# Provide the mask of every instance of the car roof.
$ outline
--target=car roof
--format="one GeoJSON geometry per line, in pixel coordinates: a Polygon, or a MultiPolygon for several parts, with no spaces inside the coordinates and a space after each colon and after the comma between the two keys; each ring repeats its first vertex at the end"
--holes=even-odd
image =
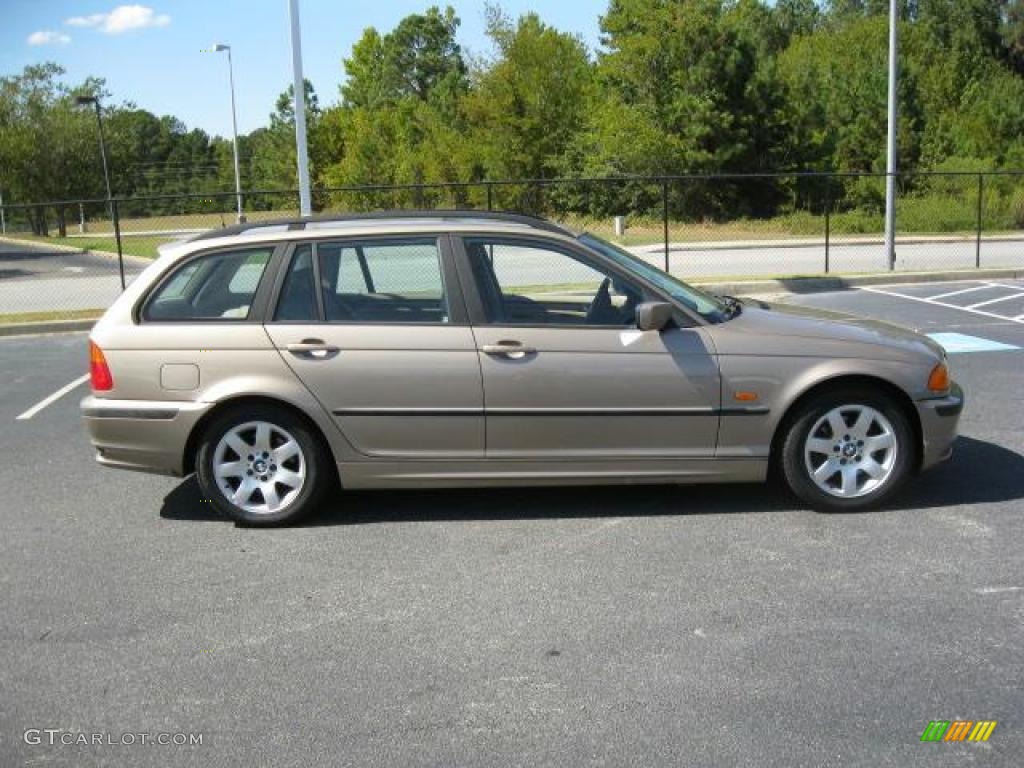
{"type": "Polygon", "coordinates": [[[336,237],[370,237],[435,235],[450,232],[518,235],[531,234],[550,238],[575,241],[579,233],[541,218],[514,213],[477,211],[397,211],[264,220],[210,230],[189,238],[168,242],[158,247],[158,253],[175,261],[191,254],[213,248],[244,246],[336,237]]]}
{"type": "Polygon", "coordinates": [[[384,211],[348,214],[331,214],[306,217],[283,218],[261,221],[254,221],[204,232],[186,241],[193,242],[244,236],[266,239],[294,239],[290,237],[275,238],[271,236],[292,232],[326,234],[349,234],[355,232],[363,234],[369,231],[379,234],[422,231],[427,232],[466,227],[475,228],[481,225],[519,230],[528,229],[543,231],[576,238],[577,233],[565,227],[538,217],[518,213],[470,210],[412,210],[408,211],[384,211]]]}

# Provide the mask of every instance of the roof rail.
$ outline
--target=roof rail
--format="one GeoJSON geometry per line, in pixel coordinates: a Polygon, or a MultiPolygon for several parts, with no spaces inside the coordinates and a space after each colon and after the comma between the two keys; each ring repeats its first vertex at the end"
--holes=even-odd
{"type": "Polygon", "coordinates": [[[325,214],[308,217],[293,217],[244,223],[207,231],[194,236],[191,241],[233,236],[261,228],[286,226],[290,230],[304,230],[307,223],[330,222],[370,221],[392,219],[462,219],[500,221],[519,224],[536,229],[572,236],[576,234],[572,230],[539,217],[515,212],[453,209],[441,210],[395,210],[345,214],[325,214]]]}

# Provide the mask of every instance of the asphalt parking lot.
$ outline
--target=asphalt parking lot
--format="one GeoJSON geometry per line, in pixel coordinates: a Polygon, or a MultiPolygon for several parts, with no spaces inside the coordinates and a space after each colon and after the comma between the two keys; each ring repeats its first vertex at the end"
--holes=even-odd
{"type": "MultiPolygon", "coordinates": [[[[119,270],[116,258],[83,251],[60,250],[48,247],[11,242],[0,239],[0,305],[5,313],[87,309],[108,307],[121,291],[119,270]]],[[[134,257],[125,257],[125,280],[130,282],[148,262],[134,257]]]]}
{"type": "Polygon", "coordinates": [[[894,507],[874,514],[824,515],[808,511],[778,490],[763,486],[351,493],[337,499],[303,527],[275,530],[240,529],[212,515],[193,482],[98,469],[77,419],[83,385],[35,411],[37,404],[83,375],[85,334],[0,339],[0,485],[4,490],[0,575],[4,607],[0,648],[0,766],[13,765],[667,765],[847,766],[1019,765],[1024,731],[1024,281],[972,281],[797,296],[787,300],[895,321],[942,337],[968,399],[953,460],[919,477],[894,507]],[[202,733],[201,746],[30,745],[22,737],[27,728],[75,733],[202,733]],[[930,720],[997,720],[998,725],[986,743],[921,743],[930,720]]]}

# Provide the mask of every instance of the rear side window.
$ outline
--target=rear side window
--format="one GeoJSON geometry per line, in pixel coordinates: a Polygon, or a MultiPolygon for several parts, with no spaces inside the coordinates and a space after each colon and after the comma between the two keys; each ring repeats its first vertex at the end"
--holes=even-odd
{"type": "Polygon", "coordinates": [[[273,251],[273,248],[250,248],[242,250],[222,252],[198,258],[177,269],[153,294],[144,308],[143,315],[144,320],[165,321],[214,320],[243,320],[249,317],[253,298],[273,251]]]}
{"type": "Polygon", "coordinates": [[[435,323],[449,322],[449,308],[442,275],[440,252],[436,239],[419,240],[318,243],[317,248],[325,318],[329,322],[354,323],[435,323]]]}

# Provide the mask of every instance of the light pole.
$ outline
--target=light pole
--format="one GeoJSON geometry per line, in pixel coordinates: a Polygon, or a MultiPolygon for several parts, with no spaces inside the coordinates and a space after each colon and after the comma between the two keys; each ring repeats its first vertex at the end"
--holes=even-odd
{"type": "Polygon", "coordinates": [[[236,106],[231,45],[219,43],[214,46],[214,52],[226,51],[228,55],[229,69],[229,78],[231,94],[232,121],[233,131],[233,155],[237,210],[237,222],[240,224],[245,222],[240,182],[239,155],[237,125],[236,106]]]}
{"type": "Polygon", "coordinates": [[[122,289],[126,286],[125,281],[121,239],[117,213],[111,190],[103,125],[100,100],[97,96],[81,95],[76,97],[76,103],[81,106],[92,104],[94,108],[97,122],[100,149],[108,206],[113,226],[118,255],[119,270],[122,289]]]}
{"type": "Polygon", "coordinates": [[[299,16],[298,0],[288,0],[292,53],[295,125],[300,206],[300,216],[307,217],[311,215],[311,203],[307,148],[305,108],[304,79],[302,69],[301,36],[299,16]]]}
{"type": "Polygon", "coordinates": [[[899,5],[898,0],[890,0],[888,82],[886,191],[885,232],[885,248],[887,265],[889,270],[895,269],[895,192],[897,165],[897,94],[898,72],[898,15],[899,5]]]}

